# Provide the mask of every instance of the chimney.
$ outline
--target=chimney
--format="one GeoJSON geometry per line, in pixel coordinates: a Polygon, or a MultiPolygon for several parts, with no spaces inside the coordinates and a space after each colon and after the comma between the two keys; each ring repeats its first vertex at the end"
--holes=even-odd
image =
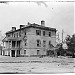
{"type": "Polygon", "coordinates": [[[12,31],[16,31],[16,27],[12,27],[12,31]]]}
{"type": "Polygon", "coordinates": [[[45,21],[43,19],[41,22],[41,26],[45,26],[45,21]]]}
{"type": "Polygon", "coordinates": [[[32,24],[28,22],[28,25],[30,25],[32,24]]]}
{"type": "Polygon", "coordinates": [[[20,29],[26,26],[24,25],[20,25],[20,29]]]}

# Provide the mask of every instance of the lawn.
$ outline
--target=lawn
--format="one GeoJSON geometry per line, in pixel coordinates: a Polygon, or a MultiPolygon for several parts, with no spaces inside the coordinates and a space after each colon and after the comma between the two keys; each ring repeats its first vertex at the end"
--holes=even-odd
{"type": "Polygon", "coordinates": [[[55,58],[57,57],[45,57],[41,58],[37,57],[14,57],[4,56],[0,56],[0,73],[58,73],[67,72],[65,73],[70,72],[74,72],[74,70],[75,64],[74,66],[75,62],[74,64],[74,58],[61,57],[55,58]]]}

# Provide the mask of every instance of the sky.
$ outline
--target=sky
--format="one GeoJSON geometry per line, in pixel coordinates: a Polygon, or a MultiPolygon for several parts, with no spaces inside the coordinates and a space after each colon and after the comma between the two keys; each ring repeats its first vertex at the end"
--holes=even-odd
{"type": "Polygon", "coordinates": [[[64,39],[67,34],[68,34],[72,35],[74,32],[74,3],[72,2],[10,2],[8,3],[0,3],[0,31],[2,31],[2,35],[3,34],[8,31],[11,30],[11,27],[17,27],[18,30],[19,26],[19,25],[24,24],[22,25],[27,25],[28,22],[33,23],[41,24],[41,20],[44,20],[45,22],[45,26],[56,28],[58,30],[57,33],[59,32],[60,37],[61,39],[61,33],[63,28],[64,32],[64,39]]]}

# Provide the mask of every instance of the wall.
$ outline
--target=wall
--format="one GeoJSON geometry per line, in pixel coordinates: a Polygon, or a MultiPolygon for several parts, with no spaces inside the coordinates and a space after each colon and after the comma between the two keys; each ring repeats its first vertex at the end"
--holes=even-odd
{"type": "MultiPolygon", "coordinates": [[[[53,43],[53,46],[56,46],[56,36],[54,35],[56,35],[54,31],[51,31],[51,36],[50,38],[48,34],[50,31],[48,30],[39,29],[35,28],[31,27],[32,28],[27,28],[22,30],[21,32],[22,38],[23,38],[25,34],[24,32],[26,29],[26,37],[24,39],[27,39],[27,46],[25,46],[25,43],[23,39],[21,40],[21,47],[20,45],[21,49],[21,52],[20,50],[21,55],[25,55],[24,52],[25,49],[26,51],[26,55],[37,55],[37,50],[40,50],[40,54],[42,55],[46,55],[47,50],[49,47],[49,42],[50,40],[52,45],[53,43]],[[37,40],[41,40],[41,47],[37,47],[37,40]],[[36,34],[36,30],[41,30],[41,36],[37,35],[36,34]],[[46,47],[43,47],[43,40],[47,41],[46,42],[46,47]],[[43,31],[46,31],[46,36],[43,36],[43,31]]],[[[13,34],[17,34],[18,32],[18,35],[20,31],[18,31],[14,33],[13,34]]],[[[6,44],[7,46],[5,47],[9,47],[7,42],[6,44]]],[[[12,33],[11,35],[12,36],[12,33]]],[[[7,52],[6,53],[7,55],[7,52]]]]}
{"type": "Polygon", "coordinates": [[[49,31],[45,30],[45,31],[46,31],[46,36],[43,36],[43,32],[44,30],[43,30],[41,30],[41,36],[37,35],[36,34],[36,30],[40,30],[41,29],[34,28],[31,28],[27,29],[27,46],[25,48],[24,43],[24,41],[22,41],[21,45],[22,49],[21,54],[25,53],[23,52],[24,50],[25,49],[27,53],[27,55],[36,55],[37,54],[37,50],[40,50],[40,54],[43,55],[43,54],[46,55],[47,50],[49,47],[49,41],[51,41],[51,45],[52,43],[55,47],[56,45],[56,41],[55,32],[50,32],[52,33],[51,37],[48,36],[48,33],[51,31],[49,31]],[[41,47],[37,47],[37,39],[41,40],[41,47]],[[43,40],[46,40],[46,47],[43,47],[43,40]]]}

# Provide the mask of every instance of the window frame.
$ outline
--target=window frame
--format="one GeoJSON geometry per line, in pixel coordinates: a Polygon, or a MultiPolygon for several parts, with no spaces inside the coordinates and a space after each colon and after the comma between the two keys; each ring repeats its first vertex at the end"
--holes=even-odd
{"type": "Polygon", "coordinates": [[[43,40],[43,47],[46,47],[46,40],[43,40]]]}
{"type": "Polygon", "coordinates": [[[24,50],[24,54],[26,54],[26,50],[24,50]]]}
{"type": "Polygon", "coordinates": [[[41,47],[41,41],[39,40],[37,40],[37,47],[41,47]]]}
{"type": "Polygon", "coordinates": [[[16,33],[17,37],[18,39],[18,33],[16,33]]]}
{"type": "Polygon", "coordinates": [[[36,30],[36,35],[40,35],[41,37],[41,30],[36,30]]]}
{"type": "Polygon", "coordinates": [[[40,55],[40,50],[37,50],[37,55],[40,55]]]}
{"type": "Polygon", "coordinates": [[[27,33],[26,35],[26,30],[25,30],[24,34],[26,37],[27,33]]]}
{"type": "Polygon", "coordinates": [[[7,37],[10,37],[12,35],[8,34],[7,37]]]}
{"type": "Polygon", "coordinates": [[[43,36],[47,35],[46,34],[45,30],[44,32],[43,30],[43,36]]]}
{"type": "Polygon", "coordinates": [[[49,37],[51,37],[51,32],[49,32],[49,37]]]}
{"type": "Polygon", "coordinates": [[[24,45],[27,46],[27,39],[24,40],[24,45]]]}
{"type": "Polygon", "coordinates": [[[15,39],[15,35],[14,33],[14,37],[15,39]]]}
{"type": "Polygon", "coordinates": [[[51,41],[49,41],[49,47],[51,45],[51,41]]]}

